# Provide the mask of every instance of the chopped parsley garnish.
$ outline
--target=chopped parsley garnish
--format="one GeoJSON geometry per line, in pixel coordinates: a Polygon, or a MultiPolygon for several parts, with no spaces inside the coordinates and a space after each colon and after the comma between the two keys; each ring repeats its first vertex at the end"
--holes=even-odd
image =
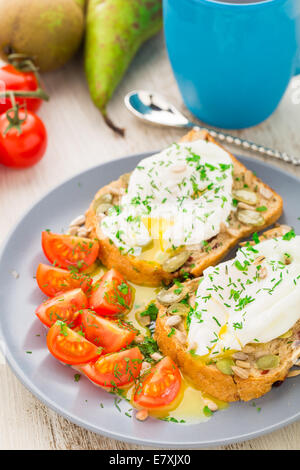
{"type": "Polygon", "coordinates": [[[154,302],[151,302],[144,311],[139,314],[142,316],[149,316],[151,321],[156,321],[157,316],[158,312],[158,309],[154,302]]]}
{"type": "Polygon", "coordinates": [[[284,235],[283,235],[282,239],[287,241],[291,240],[291,239],[296,237],[295,231],[292,229],[284,235]]]}

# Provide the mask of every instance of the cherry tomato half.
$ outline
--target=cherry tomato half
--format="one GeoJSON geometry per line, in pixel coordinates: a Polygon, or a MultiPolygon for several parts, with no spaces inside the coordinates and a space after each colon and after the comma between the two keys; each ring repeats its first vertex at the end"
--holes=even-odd
{"type": "MultiPolygon", "coordinates": [[[[0,68],[0,82],[4,83],[5,91],[36,91],[38,87],[37,80],[33,72],[24,72],[17,69],[11,64],[7,64],[0,68]]],[[[29,98],[17,97],[16,102],[23,105],[25,101],[28,110],[36,112],[40,108],[42,100],[37,98],[29,98]]],[[[0,115],[6,111],[12,107],[11,99],[7,98],[4,100],[0,100],[0,115]]]]}
{"type": "Polygon", "coordinates": [[[79,321],[79,310],[85,309],[87,307],[88,301],[86,296],[83,291],[79,288],[56,296],[43,302],[36,310],[36,314],[41,321],[47,326],[50,327],[58,320],[65,321],[71,328],[77,325],[79,321]]]}
{"type": "Polygon", "coordinates": [[[181,375],[178,368],[171,358],[167,356],[154,366],[152,369],[139,384],[134,395],[133,402],[135,406],[150,409],[155,409],[168,406],[175,401],[179,394],[181,389],[181,375]]]}
{"type": "Polygon", "coordinates": [[[86,339],[103,348],[103,354],[116,352],[130,345],[137,333],[138,332],[127,323],[119,321],[113,321],[99,316],[87,309],[81,312],[81,323],[86,339]]]}
{"type": "Polygon", "coordinates": [[[133,293],[131,287],[120,273],[114,269],[111,269],[94,285],[92,291],[89,301],[90,308],[100,315],[109,316],[113,316],[125,313],[130,310],[133,300],[133,293]]]}
{"type": "Polygon", "coordinates": [[[143,356],[138,347],[111,354],[108,354],[100,358],[95,362],[83,365],[81,368],[82,372],[93,382],[105,388],[114,389],[126,386],[134,381],[139,376],[143,359],[143,356]]]}
{"type": "Polygon", "coordinates": [[[67,327],[66,323],[58,321],[48,330],[47,341],[47,345],[50,352],[54,357],[66,364],[74,365],[83,364],[98,358],[101,353],[98,347],[88,341],[80,334],[67,327]]]}
{"type": "Polygon", "coordinates": [[[97,241],[86,238],[66,235],[56,234],[46,231],[42,231],[42,247],[45,255],[51,263],[55,263],[59,268],[67,268],[71,266],[75,267],[80,271],[82,271],[94,263],[98,256],[99,248],[99,244],[97,241]]]}
{"type": "Polygon", "coordinates": [[[9,167],[20,168],[29,167],[37,163],[43,156],[46,150],[47,144],[47,133],[44,125],[40,118],[32,112],[21,109],[18,113],[20,120],[26,119],[20,125],[21,132],[15,127],[5,133],[9,125],[9,122],[5,113],[0,116],[0,163],[9,167]]]}
{"type": "Polygon", "coordinates": [[[81,288],[83,291],[88,293],[91,288],[92,280],[89,276],[79,273],[74,270],[69,270],[58,268],[53,266],[40,263],[37,270],[36,277],[38,285],[42,292],[45,293],[48,297],[52,297],[67,291],[72,290],[76,288],[81,288]]]}

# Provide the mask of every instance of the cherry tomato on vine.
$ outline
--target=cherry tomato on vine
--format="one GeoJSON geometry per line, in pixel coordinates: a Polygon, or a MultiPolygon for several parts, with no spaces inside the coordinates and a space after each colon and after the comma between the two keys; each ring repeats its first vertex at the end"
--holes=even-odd
{"type": "Polygon", "coordinates": [[[43,123],[39,117],[32,112],[21,109],[12,108],[10,118],[10,111],[0,116],[0,163],[9,167],[20,168],[29,167],[37,163],[43,156],[46,150],[47,144],[47,132],[43,123]],[[16,119],[16,113],[18,121],[14,126],[7,130],[11,124],[11,120],[16,119]]]}
{"type": "MultiPolygon", "coordinates": [[[[0,82],[4,84],[5,90],[2,91],[36,91],[38,88],[38,84],[36,76],[33,72],[27,72],[21,71],[16,68],[11,64],[7,64],[0,68],[0,82]]],[[[25,103],[28,110],[32,111],[36,111],[40,108],[42,100],[38,98],[17,97],[16,102],[23,105],[25,103]]],[[[0,115],[6,111],[12,107],[12,101],[8,98],[0,100],[0,115]]]]}

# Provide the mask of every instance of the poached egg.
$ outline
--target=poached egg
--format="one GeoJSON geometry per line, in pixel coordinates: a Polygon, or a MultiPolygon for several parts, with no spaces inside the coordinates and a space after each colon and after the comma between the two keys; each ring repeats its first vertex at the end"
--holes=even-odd
{"type": "Polygon", "coordinates": [[[189,347],[193,349],[197,355],[214,357],[232,350],[241,350],[247,343],[266,343],[286,333],[300,319],[300,236],[296,236],[292,230],[280,238],[267,240],[253,246],[249,243],[245,246],[239,249],[235,258],[205,270],[197,291],[195,307],[191,312],[188,339],[189,347]]]}
{"type": "Polygon", "coordinates": [[[101,230],[120,250],[124,254],[130,254],[137,256],[150,249],[155,242],[158,251],[162,252],[182,246],[192,245],[202,243],[219,233],[221,224],[225,223],[232,209],[232,161],[229,154],[217,145],[203,140],[191,142],[174,144],[163,151],[142,160],[133,171],[130,177],[127,192],[123,196],[118,207],[114,207],[101,221],[101,230]]]}

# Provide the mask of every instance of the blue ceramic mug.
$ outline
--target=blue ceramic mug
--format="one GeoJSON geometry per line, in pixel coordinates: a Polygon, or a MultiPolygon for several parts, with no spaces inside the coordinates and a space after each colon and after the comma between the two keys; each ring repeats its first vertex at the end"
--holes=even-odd
{"type": "Polygon", "coordinates": [[[211,125],[231,129],[244,128],[258,124],[271,115],[279,103],[293,75],[300,73],[300,0],[163,0],[165,37],[168,53],[175,76],[184,101],[189,110],[201,120],[211,125]]]}

